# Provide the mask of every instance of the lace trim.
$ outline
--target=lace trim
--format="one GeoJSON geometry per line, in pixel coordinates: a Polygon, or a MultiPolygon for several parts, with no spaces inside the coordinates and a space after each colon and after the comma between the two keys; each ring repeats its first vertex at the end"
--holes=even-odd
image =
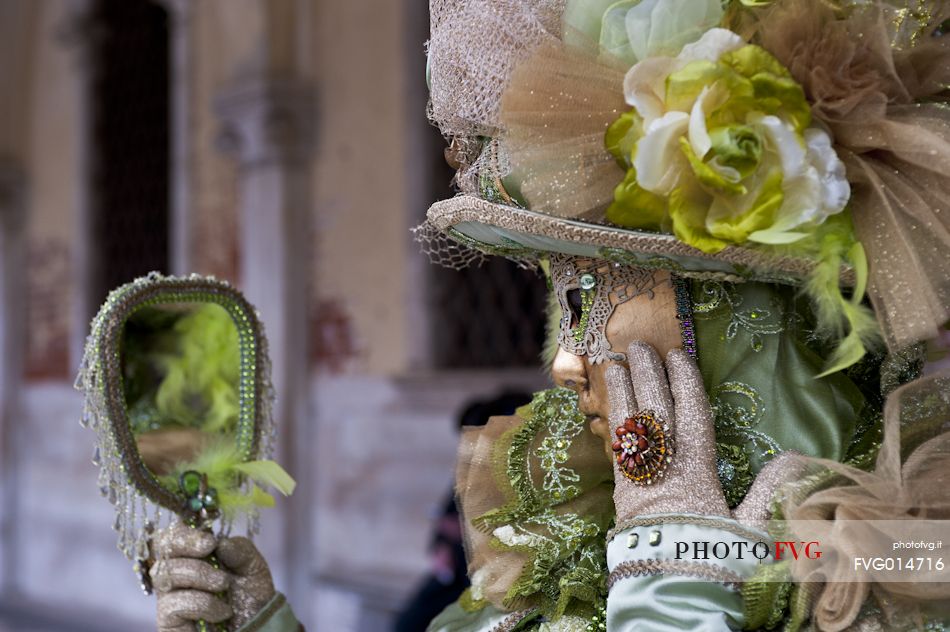
{"type": "Polygon", "coordinates": [[[555,294],[560,304],[562,314],[558,343],[563,349],[575,355],[584,355],[594,364],[612,360],[625,361],[625,354],[612,350],[606,334],[606,326],[616,307],[642,295],[654,298],[654,290],[664,281],[658,281],[655,271],[641,267],[624,265],[620,263],[556,254],[550,255],[551,281],[555,294]],[[583,303],[581,314],[574,314],[568,296],[571,290],[580,291],[583,303]]]}
{"type": "Polygon", "coordinates": [[[742,578],[737,574],[723,567],[713,564],[671,560],[656,560],[650,559],[624,562],[618,565],[610,574],[608,578],[608,591],[612,589],[615,583],[624,579],[642,576],[668,574],[693,577],[717,582],[735,590],[739,590],[743,583],[742,578]]]}
{"type": "Polygon", "coordinates": [[[606,575],[603,530],[595,517],[569,510],[568,503],[581,492],[581,475],[569,465],[569,449],[586,427],[586,420],[577,408],[577,393],[566,389],[556,388],[536,393],[522,424],[510,432],[501,445],[507,444],[507,454],[496,465],[496,479],[507,481],[511,488],[506,494],[510,499],[506,504],[473,519],[473,526],[493,533],[492,546],[524,553],[527,557],[523,571],[507,591],[504,604],[510,607],[524,604],[526,599],[539,600],[546,614],[562,615],[571,600],[594,602],[603,589],[602,578],[606,575]],[[544,478],[536,488],[528,462],[536,462],[544,478]]]}

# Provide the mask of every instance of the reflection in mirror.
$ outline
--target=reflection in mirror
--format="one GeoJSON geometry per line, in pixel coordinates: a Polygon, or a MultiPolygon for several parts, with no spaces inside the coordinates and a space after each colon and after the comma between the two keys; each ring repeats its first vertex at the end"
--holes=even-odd
{"type": "Polygon", "coordinates": [[[257,509],[275,504],[266,487],[289,495],[295,482],[270,456],[273,450],[269,372],[264,335],[254,309],[239,292],[226,283],[193,275],[183,279],[152,274],[112,291],[93,323],[77,382],[86,397],[82,424],[96,429],[98,441],[93,460],[100,467],[99,490],[115,507],[119,547],[135,565],[147,592],[151,534],[176,519],[197,528],[231,530],[238,518],[245,518],[249,536],[257,531],[257,509]]]}
{"type": "Polygon", "coordinates": [[[213,304],[166,304],[140,309],[128,319],[123,335],[122,356],[124,391],[130,424],[143,462],[167,488],[177,489],[177,480],[168,480],[173,473],[191,469],[197,456],[210,445],[223,444],[237,445],[235,435],[238,413],[240,354],[237,328],[225,308],[213,304]]]}

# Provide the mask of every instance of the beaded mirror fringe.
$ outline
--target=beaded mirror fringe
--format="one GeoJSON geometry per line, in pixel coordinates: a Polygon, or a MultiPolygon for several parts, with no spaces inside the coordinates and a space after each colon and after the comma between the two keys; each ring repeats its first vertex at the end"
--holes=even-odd
{"type": "MultiPolygon", "coordinates": [[[[117,548],[139,568],[139,562],[149,559],[149,543],[152,533],[173,523],[177,513],[151,499],[137,487],[124,462],[120,445],[114,430],[115,415],[110,408],[106,394],[107,371],[103,361],[103,353],[109,341],[104,339],[110,321],[121,308],[135,307],[136,298],[150,288],[164,289],[168,295],[181,290],[193,289],[197,285],[216,286],[226,295],[238,295],[236,291],[226,282],[194,274],[187,277],[168,277],[154,272],[112,291],[92,323],[75,385],[85,396],[80,424],[95,431],[97,439],[93,455],[93,464],[99,467],[98,483],[99,491],[115,508],[113,528],[118,534],[117,548]]],[[[249,443],[248,459],[268,459],[272,457],[276,443],[276,429],[272,416],[274,393],[270,378],[271,371],[266,338],[261,327],[257,329],[253,346],[258,359],[254,386],[251,397],[258,396],[256,411],[257,440],[249,443]]],[[[244,512],[246,534],[251,537],[259,532],[259,514],[257,508],[244,512]]],[[[218,528],[222,535],[231,534],[235,520],[222,517],[218,528]]],[[[252,482],[244,479],[240,489],[250,494],[252,482]]]]}

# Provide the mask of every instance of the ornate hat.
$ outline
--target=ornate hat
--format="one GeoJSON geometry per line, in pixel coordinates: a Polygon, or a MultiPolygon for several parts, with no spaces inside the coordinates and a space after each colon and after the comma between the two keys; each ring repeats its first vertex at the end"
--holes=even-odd
{"type": "Polygon", "coordinates": [[[767,281],[801,286],[812,299],[820,327],[842,339],[833,368],[853,363],[882,331],[891,350],[934,336],[950,316],[950,115],[946,102],[950,71],[950,42],[939,29],[949,9],[941,2],[852,2],[845,0],[596,0],[432,0],[429,52],[430,116],[450,142],[446,157],[457,169],[458,196],[431,206],[419,235],[440,262],[460,266],[487,252],[530,263],[554,252],[670,270],[683,277],[767,281]],[[867,291],[876,314],[861,303],[867,291]]]}

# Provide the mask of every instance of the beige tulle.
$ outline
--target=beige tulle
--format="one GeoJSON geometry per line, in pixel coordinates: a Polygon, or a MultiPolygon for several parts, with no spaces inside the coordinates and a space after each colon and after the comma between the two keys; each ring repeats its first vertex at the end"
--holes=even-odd
{"type": "Polygon", "coordinates": [[[853,11],[846,20],[839,19],[823,0],[778,3],[759,20],[756,38],[785,65],[804,88],[815,116],[833,132],[836,150],[845,163],[852,186],[852,205],[855,228],[870,261],[869,291],[890,348],[894,351],[915,341],[933,338],[950,317],[950,107],[943,101],[950,78],[950,38],[931,35],[950,10],[946,3],[921,3],[922,10],[931,9],[930,27],[908,26],[907,12],[900,13],[881,1],[853,11]]]}
{"type": "Polygon", "coordinates": [[[505,433],[517,427],[523,421],[518,417],[493,417],[485,427],[465,429],[460,440],[456,475],[459,510],[462,518],[463,533],[469,576],[472,581],[472,596],[476,599],[485,600],[502,609],[508,609],[505,600],[507,592],[521,574],[526,560],[525,556],[513,550],[502,550],[491,546],[492,533],[473,526],[472,520],[495,508],[503,506],[508,500],[500,486],[494,484],[495,461],[493,455],[497,443],[505,433]]]}
{"type": "Polygon", "coordinates": [[[936,570],[916,572],[917,582],[887,582],[880,572],[852,568],[850,557],[868,554],[859,547],[871,537],[897,542],[908,538],[906,529],[877,522],[871,527],[867,521],[950,520],[950,378],[950,369],[903,385],[889,396],[885,407],[884,438],[873,471],[867,472],[835,461],[815,459],[806,459],[818,479],[833,475],[832,484],[803,497],[791,494],[784,507],[785,518],[791,522],[797,538],[838,543],[844,550],[823,552],[823,560],[800,559],[793,563],[793,577],[807,584],[824,584],[813,606],[813,616],[819,628],[825,631],[843,630],[852,624],[869,592],[873,592],[888,616],[911,620],[922,604],[950,601],[950,584],[933,581],[945,575],[936,570]]]}
{"type": "Polygon", "coordinates": [[[505,140],[514,179],[520,182],[522,196],[531,207],[556,216],[600,221],[608,204],[612,201],[614,188],[623,180],[624,172],[604,148],[604,134],[608,126],[628,109],[623,98],[624,68],[597,56],[595,50],[570,47],[559,41],[548,41],[541,45],[514,70],[511,82],[503,97],[500,118],[507,131],[505,140]]]}

